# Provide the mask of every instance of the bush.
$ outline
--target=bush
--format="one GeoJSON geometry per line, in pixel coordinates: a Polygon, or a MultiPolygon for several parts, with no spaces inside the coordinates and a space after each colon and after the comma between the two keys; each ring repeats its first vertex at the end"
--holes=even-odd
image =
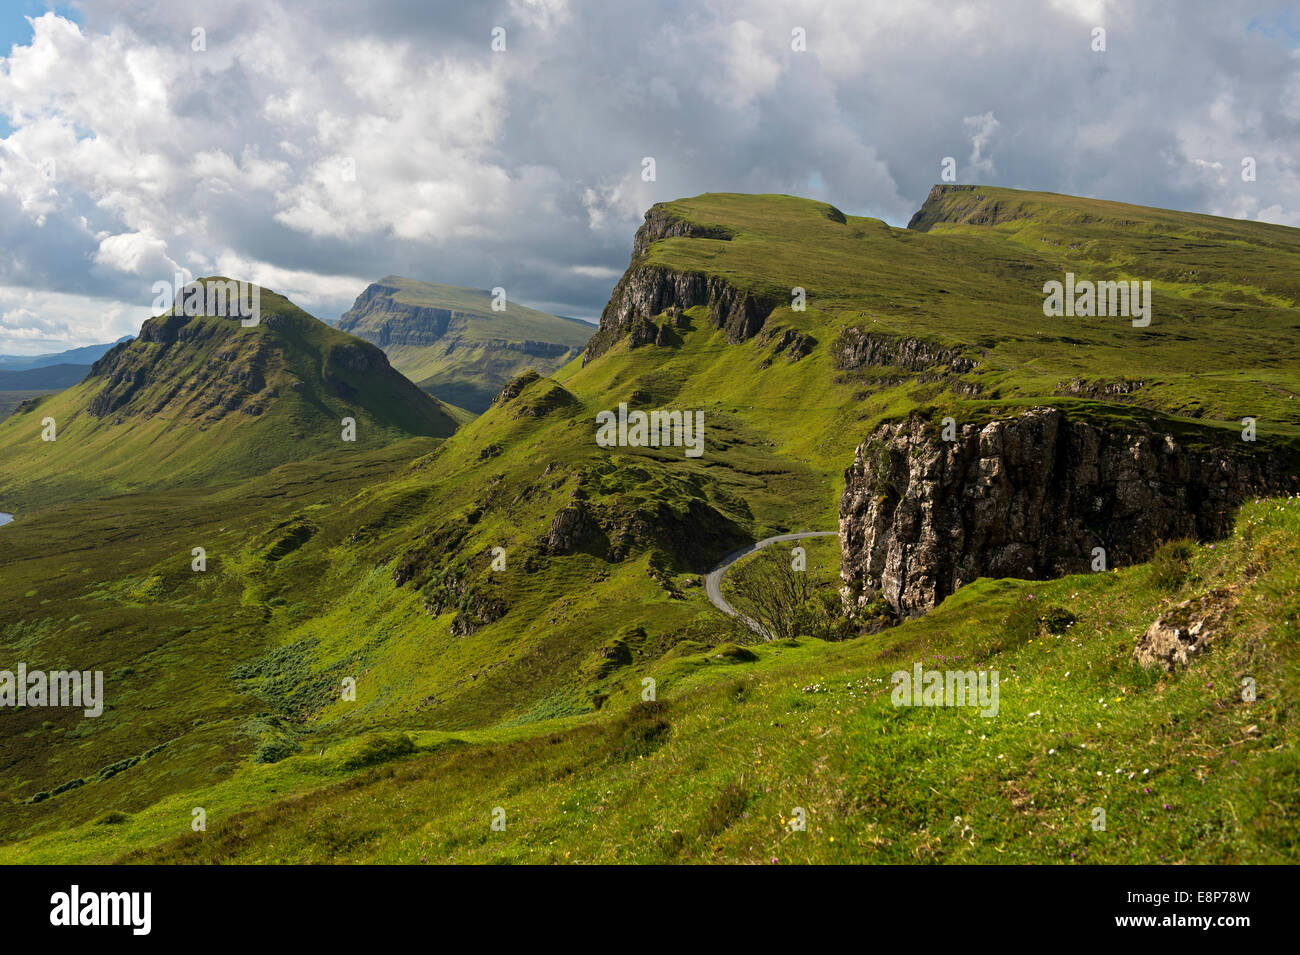
{"type": "Polygon", "coordinates": [[[1190,562],[1196,551],[1196,543],[1188,538],[1162,544],[1153,555],[1151,562],[1151,583],[1158,589],[1171,592],[1177,590],[1186,580],[1190,572],[1190,562]]]}
{"type": "Polygon", "coordinates": [[[254,762],[262,764],[269,764],[278,762],[299,752],[301,748],[296,742],[286,738],[277,738],[266,741],[260,745],[254,756],[254,762]]]}

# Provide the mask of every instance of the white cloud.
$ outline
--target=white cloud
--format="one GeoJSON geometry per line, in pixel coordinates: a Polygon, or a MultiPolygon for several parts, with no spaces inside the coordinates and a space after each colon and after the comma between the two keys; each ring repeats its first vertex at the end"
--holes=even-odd
{"type": "Polygon", "coordinates": [[[980,115],[964,117],[962,121],[965,128],[970,134],[971,150],[969,161],[970,168],[976,175],[986,178],[993,176],[995,172],[992,158],[985,153],[1000,124],[991,110],[980,115]]]}
{"type": "Polygon", "coordinates": [[[101,241],[94,260],[98,264],[118,271],[140,276],[151,275],[169,275],[181,268],[166,254],[167,244],[163,239],[137,232],[107,236],[101,241]]]}
{"type": "MultiPolygon", "coordinates": [[[[626,262],[633,232],[652,203],[710,190],[803,193],[902,225],[937,178],[942,157],[966,155],[961,178],[1291,223],[1300,215],[1300,53],[1249,27],[1229,4],[1140,0],[1107,9],[1099,0],[971,0],[955,6],[942,0],[836,0],[795,8],[783,0],[670,0],[626,6],[587,0],[494,0],[474,5],[379,0],[363,5],[274,0],[95,0],[82,27],[53,13],[32,20],[33,38],[0,60],[0,109],[12,128],[0,146],[0,283],[116,301],[123,316],[151,302],[150,286],[179,268],[257,280],[332,318],[366,280],[394,272],[474,287],[507,286],[520,301],[550,302],[566,314],[596,314],[626,262]],[[1108,53],[1090,51],[1090,26],[1107,26],[1108,53]],[[508,28],[508,52],[492,53],[490,29],[508,28]],[[207,29],[207,52],[191,51],[190,30],[207,29]],[[1257,181],[1239,179],[1244,155],[1257,160],[1257,181]],[[658,180],[643,182],[640,162],[655,156],[658,180]],[[794,26],[806,29],[807,52],[789,47],[794,26]]],[[[14,311],[10,336],[63,335],[84,319],[86,342],[101,336],[102,306],[69,308],[46,330],[27,312],[14,311]]],[[[13,307],[30,310],[54,302],[49,297],[13,307]]]]}
{"type": "Polygon", "coordinates": [[[142,322],[151,316],[151,310],[94,298],[0,286],[0,353],[28,355],[61,351],[86,344],[112,342],[123,336],[136,334],[142,322]]]}

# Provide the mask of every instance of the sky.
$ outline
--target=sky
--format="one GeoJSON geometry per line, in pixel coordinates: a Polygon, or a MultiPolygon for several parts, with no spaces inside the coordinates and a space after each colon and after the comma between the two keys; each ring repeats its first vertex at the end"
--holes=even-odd
{"type": "Polygon", "coordinates": [[[1271,2],[1105,0],[831,0],[798,3],[763,0],[487,0],[483,2],[87,0],[56,4],[0,0],[0,353],[33,354],[117,339],[154,313],[155,283],[217,273],[274,288],[323,319],[334,321],[369,283],[389,274],[476,288],[504,287],[511,301],[594,321],[628,262],[635,230],[651,203],[712,191],[796,194],[904,226],[952,156],[958,182],[1044,190],[1300,226],[1300,8],[1271,2]],[[1255,162],[1253,182],[1240,174],[1247,156],[1255,162]]]}

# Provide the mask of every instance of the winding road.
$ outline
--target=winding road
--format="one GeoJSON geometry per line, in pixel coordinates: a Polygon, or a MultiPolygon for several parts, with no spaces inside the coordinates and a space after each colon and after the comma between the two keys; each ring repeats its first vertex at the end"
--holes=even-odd
{"type": "Polygon", "coordinates": [[[727,555],[708,573],[705,579],[706,594],[711,603],[723,612],[740,620],[753,631],[767,640],[772,640],[773,636],[768,630],[756,621],[732,607],[722,596],[720,586],[722,578],[730,567],[739,559],[773,543],[795,541],[808,538],[838,535],[839,531],[815,531],[783,534],[769,537],[727,555]]]}

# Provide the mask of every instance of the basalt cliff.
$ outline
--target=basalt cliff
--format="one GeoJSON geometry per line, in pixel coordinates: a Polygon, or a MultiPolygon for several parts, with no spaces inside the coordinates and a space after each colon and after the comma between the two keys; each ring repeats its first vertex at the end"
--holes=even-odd
{"type": "Polygon", "coordinates": [[[601,316],[598,330],[588,343],[583,358],[585,364],[607,351],[615,342],[628,337],[632,346],[653,343],[663,345],[673,341],[673,327],[684,327],[680,312],[695,306],[707,306],[713,327],[725,330],[727,342],[736,344],[756,336],[777,304],[776,297],[743,289],[717,276],[655,264],[649,254],[652,244],[660,240],[681,237],[729,242],[733,234],[726,228],[703,225],[673,216],[664,203],[651,207],[635,236],[631,264],[613,290],[601,316]],[[657,325],[652,318],[667,313],[670,321],[657,325]]]}
{"type": "Polygon", "coordinates": [[[1146,560],[1161,542],[1187,537],[1211,540],[1228,532],[1236,505],[1250,495],[1294,488],[1295,463],[1281,456],[1176,435],[1134,421],[1104,424],[1072,419],[1059,409],[1042,407],[1002,420],[952,426],[954,440],[943,441],[942,426],[919,412],[902,421],[880,425],[858,449],[846,474],[839,521],[845,608],[850,614],[881,596],[899,616],[918,616],[978,577],[1041,579],[1146,560]]]}

